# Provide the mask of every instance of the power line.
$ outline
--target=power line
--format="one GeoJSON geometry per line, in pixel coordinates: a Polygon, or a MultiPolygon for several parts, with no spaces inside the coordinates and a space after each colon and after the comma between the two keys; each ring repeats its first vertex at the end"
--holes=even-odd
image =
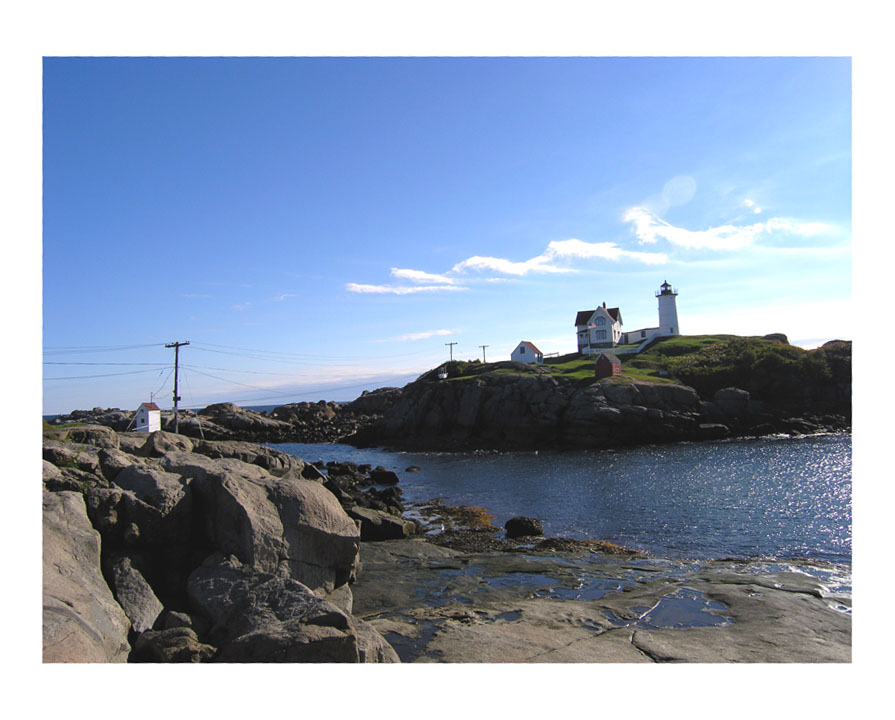
{"type": "Polygon", "coordinates": [[[304,360],[332,360],[337,361],[390,359],[399,358],[422,354],[428,351],[423,350],[412,353],[405,353],[390,355],[371,356],[367,355],[339,356],[304,353],[292,353],[244,348],[208,343],[193,343],[193,347],[204,351],[279,362],[300,362],[304,360]],[[212,348],[226,348],[230,350],[244,350],[252,354],[220,351],[212,348]],[[273,355],[283,356],[285,359],[264,356],[273,355]]]}
{"type": "Polygon", "coordinates": [[[42,365],[77,365],[100,366],[144,366],[165,367],[169,366],[169,363],[158,363],[114,362],[72,362],[50,361],[44,361],[42,365]]]}
{"type": "Polygon", "coordinates": [[[161,344],[152,343],[152,344],[118,345],[120,346],[44,346],[43,351],[44,355],[76,354],[83,353],[88,353],[111,352],[152,347],[161,347],[161,344]]]}
{"type": "Polygon", "coordinates": [[[167,382],[174,370],[173,366],[171,366],[167,375],[157,390],[151,394],[153,397],[158,394],[167,382]]]}
{"type": "Polygon", "coordinates": [[[294,373],[287,373],[267,372],[248,370],[242,370],[230,368],[211,367],[207,366],[183,365],[181,367],[192,369],[214,370],[239,373],[266,375],[273,375],[285,377],[305,377],[307,376],[294,373]]]}
{"type": "MultiPolygon", "coordinates": [[[[252,389],[255,389],[267,392],[266,388],[250,385],[225,378],[220,377],[207,373],[201,372],[194,367],[190,367],[191,370],[201,375],[225,382],[227,382],[252,389]]],[[[283,393],[279,395],[287,396],[292,394],[290,393],[283,393]]]]}
{"type": "MultiPolygon", "coordinates": [[[[368,386],[370,384],[365,382],[346,386],[326,387],[320,387],[315,389],[292,393],[253,398],[242,399],[238,401],[241,404],[252,402],[258,402],[266,400],[281,400],[285,398],[296,398],[311,395],[318,395],[325,392],[328,393],[336,391],[347,390],[355,388],[368,386]]],[[[194,406],[189,406],[190,409],[206,407],[203,405],[196,405],[194,406]]],[[[226,380],[222,378],[215,378],[217,379],[226,380]]]]}
{"type": "Polygon", "coordinates": [[[90,375],[54,377],[44,377],[43,380],[65,380],[80,379],[97,378],[119,376],[136,374],[150,372],[155,372],[156,368],[149,368],[151,369],[124,372],[120,373],[114,373],[90,375]]]}

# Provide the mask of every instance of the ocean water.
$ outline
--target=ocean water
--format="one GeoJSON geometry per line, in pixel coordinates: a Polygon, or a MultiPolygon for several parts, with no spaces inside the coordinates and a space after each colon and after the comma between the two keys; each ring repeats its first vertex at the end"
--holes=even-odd
{"type": "Polygon", "coordinates": [[[798,438],[763,439],[659,445],[613,450],[568,452],[448,453],[407,453],[330,444],[281,444],[272,446],[311,462],[336,460],[381,465],[398,473],[406,503],[424,502],[439,496],[452,505],[479,505],[492,513],[498,526],[513,516],[524,515],[540,519],[548,536],[606,540],[662,557],[696,559],[742,558],[784,562],[823,561],[845,566],[851,564],[851,437],[848,433],[798,438]],[[405,471],[412,464],[422,468],[417,472],[405,471]]]}

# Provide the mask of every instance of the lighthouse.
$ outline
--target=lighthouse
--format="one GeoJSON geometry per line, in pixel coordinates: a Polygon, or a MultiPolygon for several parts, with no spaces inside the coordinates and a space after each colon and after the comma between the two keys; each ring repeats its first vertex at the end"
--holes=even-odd
{"type": "Polygon", "coordinates": [[[659,324],[659,330],[658,334],[662,336],[672,335],[680,335],[676,305],[676,300],[677,292],[665,280],[656,293],[658,300],[659,324]]]}

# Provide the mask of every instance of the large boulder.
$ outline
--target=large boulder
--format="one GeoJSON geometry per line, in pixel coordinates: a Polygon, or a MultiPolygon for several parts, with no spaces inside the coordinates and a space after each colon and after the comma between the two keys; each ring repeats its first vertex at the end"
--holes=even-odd
{"type": "Polygon", "coordinates": [[[123,469],[116,476],[114,485],[126,491],[124,498],[127,518],[138,526],[144,542],[156,545],[182,544],[190,540],[192,529],[192,493],[186,481],[179,475],[151,466],[133,465],[123,469]]]}
{"type": "Polygon", "coordinates": [[[523,516],[519,516],[510,519],[505,524],[506,534],[507,538],[513,538],[531,536],[542,536],[544,533],[542,524],[537,519],[523,516]]]}
{"type": "Polygon", "coordinates": [[[215,468],[206,468],[192,480],[191,485],[201,504],[206,540],[210,547],[235,556],[242,562],[264,572],[285,574],[312,588],[330,591],[353,578],[360,538],[357,526],[346,514],[335,497],[319,483],[300,478],[283,479],[274,477],[260,467],[225,458],[215,461],[215,468]]]}
{"type": "Polygon", "coordinates": [[[127,639],[130,622],[103,579],[100,567],[100,534],[90,525],[82,494],[73,492],[43,493],[43,662],[126,662],[130,649],[127,639]]]}
{"type": "Polygon", "coordinates": [[[180,451],[191,452],[194,447],[194,442],[188,436],[160,430],[150,433],[148,438],[141,448],[142,454],[152,457],[160,457],[171,451],[180,451]]]}
{"type": "Polygon", "coordinates": [[[283,452],[267,447],[253,443],[237,441],[201,441],[196,446],[194,452],[214,459],[227,458],[236,459],[249,464],[253,464],[263,468],[275,476],[294,475],[301,474],[305,464],[301,459],[283,452]]]}
{"type": "Polygon", "coordinates": [[[69,443],[45,438],[42,445],[43,459],[62,469],[67,468],[76,469],[94,474],[100,472],[100,465],[97,447],[76,443],[69,443]]]}
{"type": "Polygon", "coordinates": [[[720,389],[715,393],[713,399],[715,406],[719,409],[721,413],[727,416],[738,417],[746,414],[749,407],[750,397],[750,393],[744,390],[733,387],[720,389]]]}
{"type": "Polygon", "coordinates": [[[99,448],[118,449],[118,435],[112,428],[101,425],[79,425],[74,427],[55,428],[45,432],[45,437],[63,442],[81,444],[99,448]]]}
{"type": "Polygon", "coordinates": [[[200,642],[196,633],[193,629],[186,627],[174,627],[161,630],[145,632],[136,639],[134,650],[135,660],[139,662],[182,663],[189,663],[206,662],[212,660],[216,652],[216,647],[200,642]]]}
{"type": "Polygon", "coordinates": [[[401,539],[412,536],[416,530],[413,522],[381,510],[355,506],[348,510],[349,516],[357,520],[360,524],[361,541],[378,541],[396,539],[401,539]]]}
{"type": "Polygon", "coordinates": [[[115,597],[130,620],[133,629],[138,633],[142,633],[153,628],[159,615],[165,610],[149,584],[135,565],[130,557],[124,556],[116,556],[108,561],[108,570],[107,574],[115,597]]]}
{"type": "Polygon", "coordinates": [[[211,557],[191,574],[188,583],[188,596],[193,609],[209,618],[213,625],[208,639],[220,649],[214,660],[221,662],[325,662],[398,661],[394,651],[388,656],[384,639],[373,639],[370,634],[377,632],[368,625],[359,630],[358,623],[350,615],[314,594],[308,587],[293,579],[264,573],[241,565],[235,558],[218,555],[211,557]]]}

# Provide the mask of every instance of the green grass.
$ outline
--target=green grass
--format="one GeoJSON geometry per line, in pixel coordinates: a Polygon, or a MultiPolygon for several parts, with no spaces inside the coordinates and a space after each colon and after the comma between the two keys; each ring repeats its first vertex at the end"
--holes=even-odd
{"type": "MultiPolygon", "coordinates": [[[[701,392],[709,394],[722,387],[735,386],[762,394],[772,395],[783,387],[790,390],[801,383],[822,382],[831,376],[829,358],[820,350],[810,351],[757,337],[718,334],[714,335],[689,335],[660,338],[639,354],[620,354],[622,377],[633,380],[666,383],[676,382],[691,385],[701,392]]],[[[528,375],[553,377],[563,382],[593,383],[595,356],[571,353],[562,356],[547,358],[542,366],[531,365],[523,367],[506,363],[482,363],[478,361],[456,361],[445,364],[451,381],[486,375],[528,375]]],[[[437,368],[423,375],[420,379],[437,380],[437,368]]]]}

